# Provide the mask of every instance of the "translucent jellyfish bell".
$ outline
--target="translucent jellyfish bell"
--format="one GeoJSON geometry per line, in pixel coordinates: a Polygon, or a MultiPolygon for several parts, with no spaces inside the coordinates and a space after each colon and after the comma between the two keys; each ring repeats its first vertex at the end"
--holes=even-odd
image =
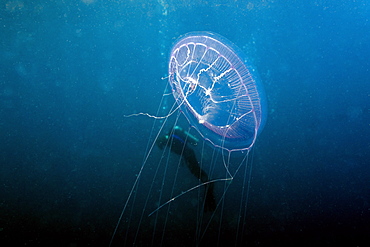
{"type": "Polygon", "coordinates": [[[172,49],[169,64],[169,81],[175,98],[181,109],[192,126],[199,132],[201,136],[215,146],[228,151],[234,151],[249,150],[255,142],[257,135],[262,131],[266,117],[266,101],[262,86],[255,70],[248,64],[248,60],[239,48],[223,37],[217,34],[208,32],[191,32],[179,39],[172,49]]]}

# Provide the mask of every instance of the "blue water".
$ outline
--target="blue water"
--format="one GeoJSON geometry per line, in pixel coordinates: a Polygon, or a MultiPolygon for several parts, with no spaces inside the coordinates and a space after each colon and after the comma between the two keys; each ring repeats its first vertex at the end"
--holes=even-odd
{"type": "MultiPolygon", "coordinates": [[[[128,114],[142,112],[156,113],[166,84],[168,56],[173,43],[179,36],[191,31],[211,31],[221,34],[239,46],[258,70],[266,92],[269,109],[266,125],[255,146],[247,220],[248,232],[244,238],[250,246],[292,245],[365,246],[369,244],[370,220],[370,111],[370,5],[368,1],[215,1],[100,1],[96,0],[43,2],[37,1],[8,0],[1,3],[0,16],[0,246],[108,246],[120,212],[142,163],[154,119],[142,117],[125,118],[128,114]]],[[[173,244],[185,234],[180,231],[168,236],[173,244]]],[[[141,239],[142,246],[150,246],[151,239],[141,239]]],[[[181,240],[182,246],[193,246],[189,236],[189,244],[181,240]]],[[[227,242],[219,242],[219,246],[228,246],[227,242]]],[[[226,227],[223,232],[226,236],[229,232],[226,227]]]]}

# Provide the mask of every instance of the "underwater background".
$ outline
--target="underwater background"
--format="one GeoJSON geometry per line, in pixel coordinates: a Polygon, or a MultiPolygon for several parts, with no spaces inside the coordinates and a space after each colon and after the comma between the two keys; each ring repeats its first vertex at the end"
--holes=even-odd
{"type": "MultiPolygon", "coordinates": [[[[143,117],[126,118],[125,115],[141,112],[156,113],[166,84],[168,56],[172,46],[177,38],[190,31],[211,31],[221,34],[241,48],[251,60],[258,71],[266,92],[268,107],[267,123],[254,148],[254,162],[249,196],[246,239],[249,246],[297,245],[302,246],[368,246],[370,241],[370,4],[368,0],[308,1],[278,0],[251,1],[149,0],[87,0],[39,1],[5,0],[0,2],[0,246],[108,246],[123,205],[142,164],[154,119],[143,117]]],[[[180,230],[168,236],[175,240],[183,234],[180,230]]],[[[193,246],[190,238],[189,243],[181,242],[176,246],[193,246]]],[[[150,242],[143,241],[141,246],[149,246],[150,242]]]]}

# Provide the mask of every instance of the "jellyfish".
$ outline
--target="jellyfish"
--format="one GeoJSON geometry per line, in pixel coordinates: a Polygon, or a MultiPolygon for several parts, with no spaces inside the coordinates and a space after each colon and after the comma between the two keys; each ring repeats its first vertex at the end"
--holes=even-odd
{"type": "Polygon", "coordinates": [[[170,53],[168,65],[168,93],[164,93],[162,102],[169,102],[168,97],[172,96],[173,102],[159,105],[159,109],[168,109],[167,113],[161,116],[144,113],[136,114],[155,118],[152,134],[144,160],[125,202],[110,244],[114,243],[115,236],[119,235],[126,246],[165,246],[182,244],[186,246],[207,246],[214,244],[226,243],[235,246],[245,244],[246,218],[252,167],[251,151],[265,124],[267,107],[263,87],[256,71],[249,60],[237,46],[219,34],[208,32],[191,32],[179,38],[174,45],[170,53]]]}

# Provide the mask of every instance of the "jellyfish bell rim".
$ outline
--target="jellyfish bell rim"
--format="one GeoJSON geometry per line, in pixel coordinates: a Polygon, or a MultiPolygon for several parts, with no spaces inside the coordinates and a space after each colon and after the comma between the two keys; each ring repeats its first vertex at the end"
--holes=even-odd
{"type": "MultiPolygon", "coordinates": [[[[250,60],[240,48],[228,39],[217,33],[209,31],[196,31],[194,32],[189,32],[181,36],[174,41],[168,61],[169,83],[173,86],[171,82],[171,62],[174,55],[181,46],[188,44],[185,40],[189,39],[193,39],[196,37],[200,37],[200,39],[204,39],[204,43],[199,42],[207,45],[207,41],[214,40],[210,42],[220,43],[222,47],[227,49],[234,54],[241,63],[248,71],[258,94],[260,109],[260,116],[256,121],[256,126],[258,126],[254,131],[255,133],[249,138],[235,146],[231,143],[233,139],[218,134],[214,132],[221,140],[216,142],[211,140],[213,138],[206,135],[207,130],[201,130],[207,128],[204,124],[199,121],[190,110],[188,106],[180,107],[181,110],[192,128],[196,129],[199,134],[213,147],[220,148],[228,152],[244,152],[250,150],[254,144],[257,137],[262,131],[265,125],[267,116],[267,105],[265,91],[256,68],[248,62],[250,60]],[[193,118],[197,119],[199,124],[195,126],[193,118]],[[226,140],[227,146],[224,145],[226,140]]],[[[188,43],[195,42],[193,41],[188,43]]],[[[177,102],[176,96],[175,98],[177,102]]]]}

